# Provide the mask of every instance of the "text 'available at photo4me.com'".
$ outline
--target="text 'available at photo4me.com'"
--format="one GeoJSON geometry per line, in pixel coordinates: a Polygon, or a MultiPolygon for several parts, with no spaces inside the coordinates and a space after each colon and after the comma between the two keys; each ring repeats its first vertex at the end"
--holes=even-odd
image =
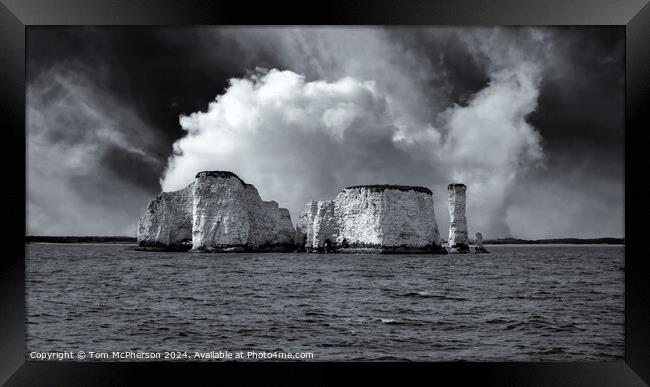
{"type": "Polygon", "coordinates": [[[270,352],[262,351],[229,351],[219,350],[217,351],[195,351],[191,352],[183,351],[116,351],[106,352],[84,351],[40,352],[33,351],[28,353],[27,360],[40,361],[51,361],[106,360],[110,361],[129,360],[180,360],[199,361],[206,360],[210,361],[235,360],[310,360],[315,358],[313,352],[284,352],[274,351],[270,352]]]}

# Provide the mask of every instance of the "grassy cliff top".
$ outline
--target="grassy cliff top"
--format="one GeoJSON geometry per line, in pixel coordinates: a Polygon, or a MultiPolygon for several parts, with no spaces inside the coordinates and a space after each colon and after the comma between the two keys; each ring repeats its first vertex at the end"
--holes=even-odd
{"type": "Polygon", "coordinates": [[[382,185],[359,185],[347,187],[344,189],[367,189],[372,191],[379,192],[386,190],[414,191],[418,192],[422,192],[431,195],[432,191],[428,188],[420,186],[391,185],[386,184],[382,185]]]}
{"type": "Polygon", "coordinates": [[[204,177],[210,177],[229,178],[233,177],[239,180],[242,184],[246,186],[247,184],[240,178],[235,174],[229,171],[200,171],[195,177],[195,178],[204,177]]]}

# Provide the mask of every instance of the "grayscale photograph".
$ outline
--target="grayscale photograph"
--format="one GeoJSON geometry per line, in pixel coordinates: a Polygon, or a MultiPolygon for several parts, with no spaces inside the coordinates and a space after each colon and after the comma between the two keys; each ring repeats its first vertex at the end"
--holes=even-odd
{"type": "Polygon", "coordinates": [[[625,197],[625,29],[621,27],[316,26],[86,27],[32,26],[26,29],[26,355],[28,361],[405,361],[428,362],[457,361],[623,361],[625,353],[625,197]]]}

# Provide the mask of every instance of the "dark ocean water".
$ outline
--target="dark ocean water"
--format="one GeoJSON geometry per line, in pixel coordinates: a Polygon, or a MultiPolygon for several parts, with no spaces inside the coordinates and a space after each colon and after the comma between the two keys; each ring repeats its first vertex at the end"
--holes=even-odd
{"type": "Polygon", "coordinates": [[[493,253],[482,255],[410,255],[222,254],[138,252],[130,245],[92,244],[30,244],[26,245],[27,283],[27,352],[62,351],[201,351],[312,352],[315,360],[516,361],[539,361],[622,360],[624,355],[624,246],[559,245],[487,246],[493,253]]]}

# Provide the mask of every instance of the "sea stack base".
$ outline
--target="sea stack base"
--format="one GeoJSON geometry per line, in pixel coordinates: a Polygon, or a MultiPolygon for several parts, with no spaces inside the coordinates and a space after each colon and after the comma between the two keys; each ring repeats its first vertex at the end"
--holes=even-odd
{"type": "Polygon", "coordinates": [[[459,254],[470,253],[470,249],[468,245],[462,244],[456,244],[455,246],[451,247],[447,247],[446,250],[449,254],[459,254]]]}
{"type": "Polygon", "coordinates": [[[421,247],[412,247],[404,246],[390,247],[386,246],[366,247],[333,247],[327,250],[323,247],[315,248],[308,248],[304,251],[311,253],[325,253],[348,254],[374,254],[372,255],[380,254],[393,255],[405,254],[409,255],[424,254],[446,254],[449,252],[444,247],[432,245],[433,246],[421,247]]]}

